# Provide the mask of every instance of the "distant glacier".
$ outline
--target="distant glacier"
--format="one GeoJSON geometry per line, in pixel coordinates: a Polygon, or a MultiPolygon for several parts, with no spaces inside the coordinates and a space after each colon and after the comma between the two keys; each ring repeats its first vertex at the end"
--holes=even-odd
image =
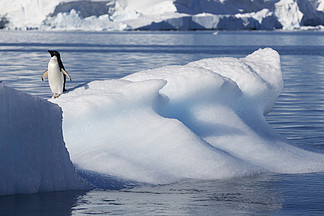
{"type": "Polygon", "coordinates": [[[0,2],[0,28],[26,30],[30,29],[47,30],[73,30],[94,31],[137,30],[269,30],[282,29],[286,30],[301,29],[324,29],[324,0],[244,0],[240,1],[234,0],[140,0],[112,0],[106,1],[83,0],[79,1],[67,0],[54,0],[50,1],[40,0],[33,0],[27,1],[14,0],[0,2]]]}

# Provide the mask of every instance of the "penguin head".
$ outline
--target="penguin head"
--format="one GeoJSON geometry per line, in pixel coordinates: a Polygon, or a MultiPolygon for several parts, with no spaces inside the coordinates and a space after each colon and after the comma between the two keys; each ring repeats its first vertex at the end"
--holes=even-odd
{"type": "Polygon", "coordinates": [[[58,51],[54,50],[48,50],[49,54],[50,52],[51,57],[56,56],[59,60],[60,56],[60,53],[58,51]]]}

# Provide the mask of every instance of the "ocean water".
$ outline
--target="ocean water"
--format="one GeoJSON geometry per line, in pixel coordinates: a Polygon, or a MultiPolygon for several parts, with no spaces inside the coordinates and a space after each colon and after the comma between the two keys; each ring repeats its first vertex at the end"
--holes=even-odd
{"type": "MultiPolygon", "coordinates": [[[[204,58],[229,56],[236,57],[244,57],[259,48],[270,47],[278,51],[281,56],[281,60],[284,83],[284,88],[273,109],[274,110],[265,117],[272,127],[293,145],[312,151],[324,153],[324,32],[219,32],[215,34],[211,32],[74,32],[0,31],[0,78],[6,85],[43,98],[49,98],[51,94],[48,83],[41,81],[41,76],[47,67],[49,57],[48,48],[60,51],[66,69],[72,77],[73,82],[67,82],[67,88],[72,89],[91,81],[119,78],[138,71],[168,65],[180,65],[204,58]]],[[[324,215],[324,173],[298,174],[291,175],[268,173],[250,177],[208,181],[188,180],[166,185],[151,185],[122,187],[116,186],[108,190],[94,190],[87,192],[62,192],[0,197],[0,215],[324,215]]]]}

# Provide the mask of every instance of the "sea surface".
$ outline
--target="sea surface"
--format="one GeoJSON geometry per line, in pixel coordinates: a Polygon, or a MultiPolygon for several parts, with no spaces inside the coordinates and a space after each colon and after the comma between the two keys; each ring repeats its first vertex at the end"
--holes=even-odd
{"type": "MultiPolygon", "coordinates": [[[[60,51],[65,67],[74,81],[67,83],[67,88],[72,89],[94,80],[116,79],[138,71],[169,65],[181,65],[204,58],[229,56],[234,57],[243,57],[260,48],[270,47],[278,51],[281,57],[281,63],[284,81],[284,88],[273,109],[266,117],[271,126],[291,144],[315,152],[324,153],[324,32],[306,31],[287,32],[283,31],[263,32],[214,32],[208,31],[198,32],[50,32],[28,31],[0,31],[0,78],[6,85],[42,98],[49,98],[51,94],[48,83],[41,81],[41,75],[46,69],[50,56],[47,50],[52,49],[60,51]]],[[[324,173],[296,174],[278,174],[269,173],[260,175],[241,178],[208,181],[188,180],[166,185],[150,185],[103,190],[44,193],[29,195],[20,195],[0,197],[0,215],[31,215],[35,216],[54,215],[252,215],[324,215],[324,173]]]]}

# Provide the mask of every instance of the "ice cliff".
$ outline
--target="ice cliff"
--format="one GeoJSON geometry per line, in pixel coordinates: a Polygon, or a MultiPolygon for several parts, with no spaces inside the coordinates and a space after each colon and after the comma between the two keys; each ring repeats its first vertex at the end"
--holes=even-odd
{"type": "Polygon", "coordinates": [[[31,193],[51,191],[74,190],[87,188],[86,184],[76,173],[71,161],[63,140],[62,129],[62,112],[60,107],[47,101],[15,90],[0,83],[0,196],[5,195],[23,193],[31,193]]]}
{"type": "Polygon", "coordinates": [[[22,0],[0,1],[0,27],[11,29],[35,29],[49,30],[53,29],[60,30],[94,30],[98,31],[107,30],[203,30],[207,29],[220,30],[262,30],[285,29],[298,29],[307,27],[320,28],[324,25],[324,0],[245,0],[241,1],[231,0],[150,0],[146,1],[126,0],[103,0],[99,1],[71,0],[55,0],[51,1],[39,0],[22,1],[22,0]]]}

